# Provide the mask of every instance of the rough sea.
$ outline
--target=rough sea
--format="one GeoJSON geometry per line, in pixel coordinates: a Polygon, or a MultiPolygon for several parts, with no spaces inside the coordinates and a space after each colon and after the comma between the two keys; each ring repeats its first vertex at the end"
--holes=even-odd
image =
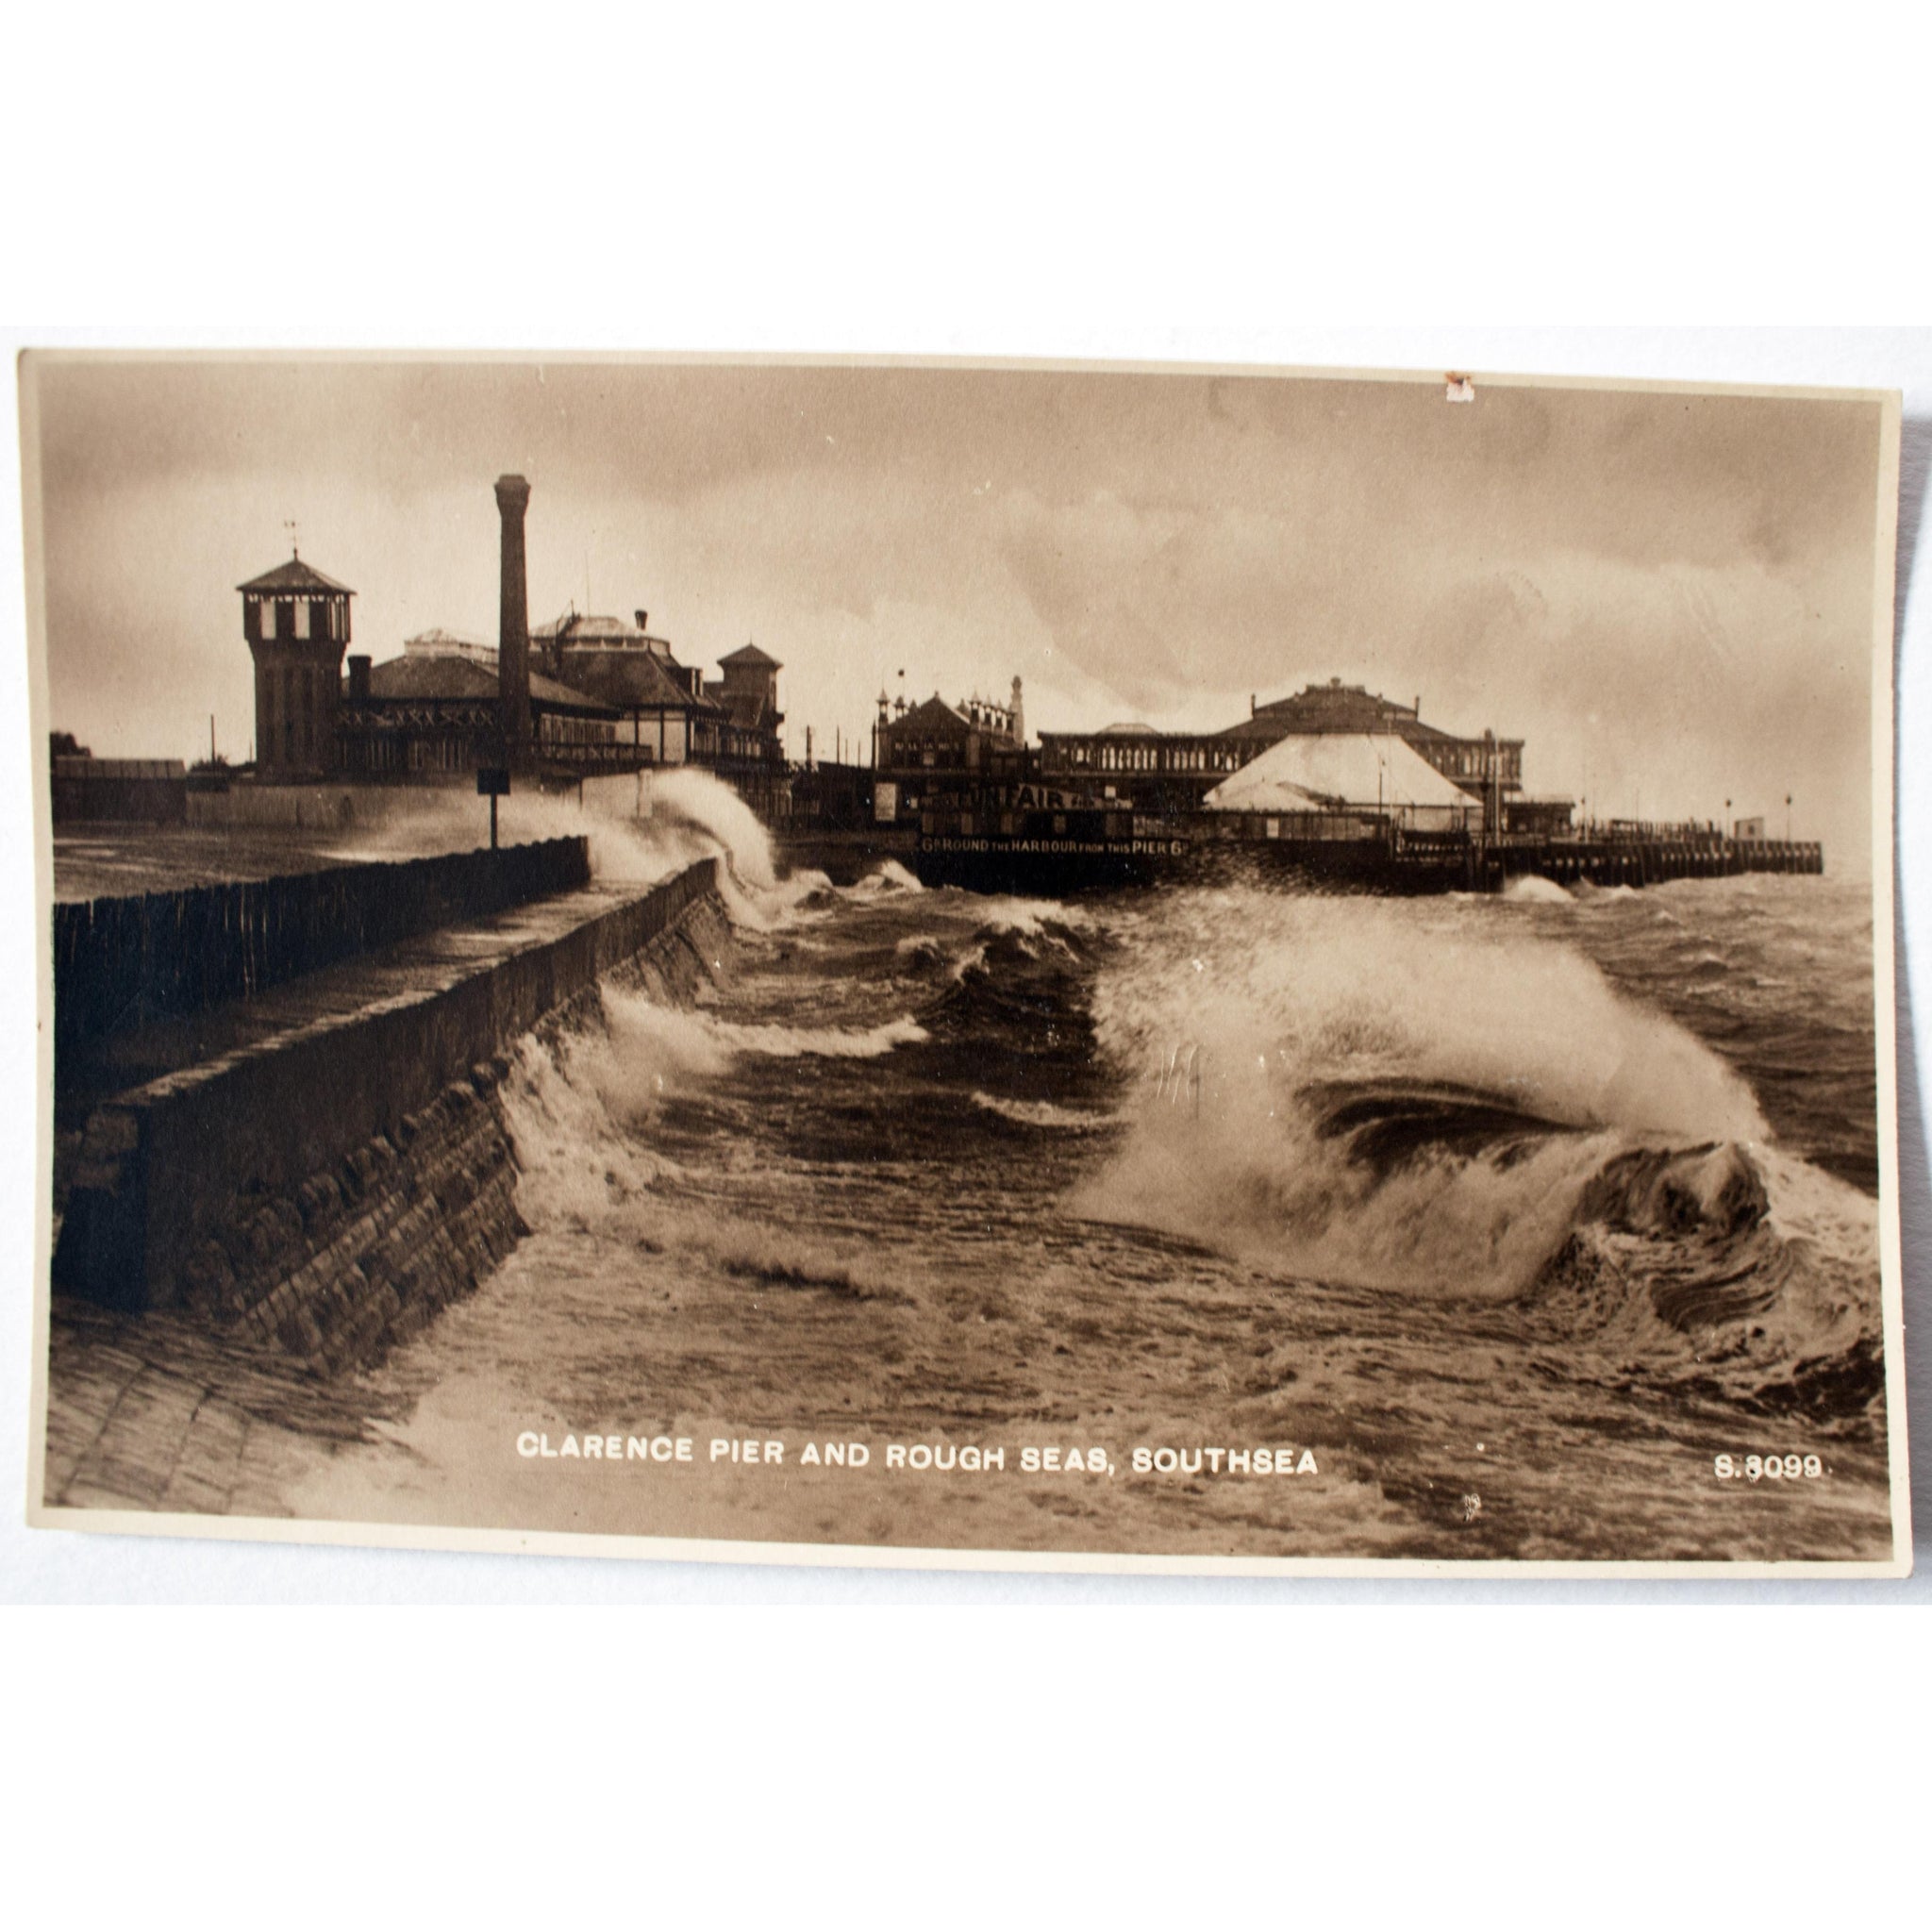
{"type": "Polygon", "coordinates": [[[1391,900],[1239,888],[1051,902],[925,890],[892,863],[842,890],[811,874],[776,882],[762,833],[729,797],[697,778],[661,789],[654,820],[596,832],[606,874],[647,878],[706,850],[727,857],[730,921],[694,1007],[612,986],[600,1022],[523,1042],[507,1091],[529,1235],[501,1273],[368,1378],[378,1441],[324,1454],[290,1490],[292,1508],[340,1518],[849,1545],[1231,1557],[1670,1559],[1878,1558],[1890,1554],[1878,1262],[1878,1162],[1869,885],[1773,875],[1608,891],[1526,882],[1506,896],[1391,900]]]}

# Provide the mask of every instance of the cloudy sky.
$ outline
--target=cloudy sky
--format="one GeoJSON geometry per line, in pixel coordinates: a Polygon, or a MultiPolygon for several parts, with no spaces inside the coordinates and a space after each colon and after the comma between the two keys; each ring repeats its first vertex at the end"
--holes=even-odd
{"type": "Polygon", "coordinates": [[[430,625],[495,635],[498,473],[528,476],[530,617],[644,608],[682,660],[706,664],[751,639],[780,659],[791,754],[864,737],[878,690],[1001,696],[1022,675],[1031,729],[1091,727],[1124,719],[1209,729],[1314,679],[1366,683],[1451,729],[1524,738],[1527,789],[1587,799],[1599,813],[1784,816],[1861,868],[1869,846],[1870,709],[1879,408],[1871,403],[1480,386],[1474,404],[1447,404],[1442,385],[1254,375],[463,361],[103,360],[57,356],[37,366],[51,721],[105,755],[195,756],[213,717],[225,753],[249,752],[252,676],[234,585],[286,558],[291,519],[306,559],[357,590],[354,648],[382,659],[430,625]]]}

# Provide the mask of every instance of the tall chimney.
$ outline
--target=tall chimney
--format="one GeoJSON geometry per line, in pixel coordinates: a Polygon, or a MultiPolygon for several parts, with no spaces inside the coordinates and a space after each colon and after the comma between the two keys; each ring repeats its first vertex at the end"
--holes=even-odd
{"type": "Polygon", "coordinates": [[[506,763],[513,769],[527,769],[531,761],[531,724],[529,704],[529,646],[525,538],[525,519],[531,486],[520,475],[505,475],[494,485],[501,520],[499,662],[500,716],[506,763]]]}

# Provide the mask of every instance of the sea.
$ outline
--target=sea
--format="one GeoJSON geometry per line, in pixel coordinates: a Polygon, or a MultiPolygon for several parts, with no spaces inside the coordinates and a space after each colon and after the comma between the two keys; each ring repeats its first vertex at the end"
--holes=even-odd
{"type": "Polygon", "coordinates": [[[1784,1561],[1890,1556],[1870,884],[1768,875],[1609,891],[1525,880],[1506,894],[1392,900],[1239,886],[1049,901],[927,889],[891,861],[841,889],[814,872],[780,877],[764,833],[728,792],[691,774],[595,824],[592,857],[606,876],[649,879],[707,852],[722,858],[730,934],[708,947],[695,1004],[614,984],[586,1024],[523,1041],[505,1087],[527,1237],[496,1276],[367,1376],[369,1440],[320,1446],[288,1489],[295,1512],[359,1520],[861,1549],[1224,1558],[1784,1561]]]}

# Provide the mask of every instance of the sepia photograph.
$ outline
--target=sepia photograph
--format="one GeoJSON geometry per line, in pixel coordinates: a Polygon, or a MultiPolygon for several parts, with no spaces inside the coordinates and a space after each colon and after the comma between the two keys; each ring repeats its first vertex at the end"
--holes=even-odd
{"type": "Polygon", "coordinates": [[[40,1528],[790,1563],[1248,1574],[1904,1574],[1910,1569],[1894,1086],[1892,661],[1899,395],[1425,371],[749,358],[64,350],[20,359],[28,620],[42,791],[42,1174],[28,1519],[40,1528]]]}

